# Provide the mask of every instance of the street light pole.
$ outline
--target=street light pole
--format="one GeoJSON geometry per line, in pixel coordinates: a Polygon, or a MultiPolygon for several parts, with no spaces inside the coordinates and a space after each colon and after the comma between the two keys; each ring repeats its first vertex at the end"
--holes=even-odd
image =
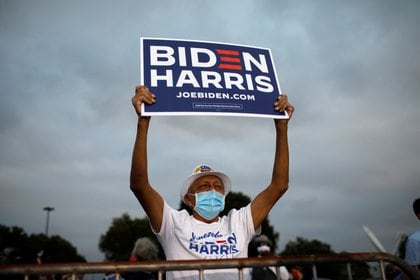
{"type": "Polygon", "coordinates": [[[44,207],[43,210],[46,211],[47,211],[46,227],[45,231],[45,235],[48,237],[49,222],[50,212],[55,210],[53,209],[55,208],[51,207],[47,206],[49,207],[44,207]]]}

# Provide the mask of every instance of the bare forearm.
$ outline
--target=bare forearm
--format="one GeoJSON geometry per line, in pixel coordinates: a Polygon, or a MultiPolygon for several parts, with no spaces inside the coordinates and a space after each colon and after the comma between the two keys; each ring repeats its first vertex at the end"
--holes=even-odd
{"type": "Polygon", "coordinates": [[[274,205],[286,191],[288,187],[289,173],[289,157],[288,150],[287,127],[287,123],[279,123],[276,119],[276,147],[274,159],[272,178],[270,184],[252,201],[251,208],[255,228],[261,225],[262,221],[266,218],[269,212],[274,205]]]}
{"type": "Polygon", "coordinates": [[[131,171],[130,182],[131,189],[135,192],[139,192],[143,188],[149,185],[148,175],[147,152],[147,137],[150,118],[142,118],[140,117],[138,121],[137,128],[137,132],[136,139],[133,152],[132,161],[131,171]]]}
{"type": "Polygon", "coordinates": [[[275,124],[276,128],[276,148],[274,161],[272,178],[271,185],[277,190],[281,193],[287,190],[288,185],[289,181],[289,159],[288,136],[288,124],[286,121],[282,121],[276,120],[275,124]]]}
{"type": "Polygon", "coordinates": [[[162,221],[164,202],[159,193],[150,185],[148,175],[147,141],[148,135],[148,130],[150,121],[150,117],[142,116],[142,103],[151,104],[155,103],[155,95],[149,91],[147,87],[143,86],[136,86],[135,95],[132,99],[132,103],[138,116],[137,133],[133,152],[130,179],[130,187],[133,192],[148,216],[152,227],[156,232],[160,231],[162,221]]]}
{"type": "Polygon", "coordinates": [[[251,211],[255,228],[258,228],[266,217],[271,209],[287,190],[289,182],[289,164],[288,131],[288,123],[294,111],[294,107],[288,101],[286,95],[280,95],[274,105],[276,110],[280,112],[284,111],[288,113],[289,119],[276,119],[274,120],[276,132],[276,144],[273,168],[272,179],[268,186],[259,194],[256,197],[251,204],[251,211]]]}
{"type": "Polygon", "coordinates": [[[145,211],[150,221],[151,225],[156,232],[160,231],[162,219],[164,201],[158,192],[150,185],[148,177],[147,150],[147,137],[150,118],[145,118],[139,117],[137,128],[137,134],[133,154],[131,171],[130,182],[130,187],[145,211]]]}

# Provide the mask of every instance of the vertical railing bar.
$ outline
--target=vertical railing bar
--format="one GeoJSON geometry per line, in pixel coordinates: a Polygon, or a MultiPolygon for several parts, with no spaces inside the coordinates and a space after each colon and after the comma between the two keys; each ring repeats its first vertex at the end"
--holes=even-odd
{"type": "Polygon", "coordinates": [[[312,265],[312,269],[313,279],[316,280],[318,279],[317,275],[317,271],[315,263],[312,265]]]}
{"type": "Polygon", "coordinates": [[[164,271],[160,270],[158,272],[158,280],[163,280],[163,272],[164,271]]]}
{"type": "Polygon", "coordinates": [[[281,280],[280,269],[280,267],[278,266],[274,267],[276,268],[276,276],[277,280],[281,280]]]}
{"type": "Polygon", "coordinates": [[[24,276],[24,280],[29,280],[29,274],[26,273],[24,276]]]}
{"type": "Polygon", "coordinates": [[[346,264],[347,268],[348,280],[352,280],[352,273],[351,266],[350,262],[347,262],[346,264]]]}
{"type": "Polygon", "coordinates": [[[238,267],[239,280],[243,280],[243,269],[241,266],[239,269],[238,267]]]}
{"type": "Polygon", "coordinates": [[[380,259],[379,263],[381,275],[381,278],[384,280],[386,280],[384,265],[383,261],[381,260],[380,259]]]}
{"type": "Polygon", "coordinates": [[[199,278],[200,280],[204,280],[204,271],[205,270],[201,269],[199,271],[199,278]]]}

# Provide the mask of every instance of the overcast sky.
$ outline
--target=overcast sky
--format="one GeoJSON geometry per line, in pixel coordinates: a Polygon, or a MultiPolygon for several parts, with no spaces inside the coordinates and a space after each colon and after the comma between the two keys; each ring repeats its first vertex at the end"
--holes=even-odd
{"type": "MultiPolygon", "coordinates": [[[[420,17],[420,2],[415,0],[330,1],[224,0],[198,1],[108,1],[0,0],[0,224],[21,227],[28,233],[44,233],[46,221],[45,206],[52,206],[49,232],[66,238],[90,261],[102,261],[104,257],[98,249],[100,235],[106,232],[113,219],[127,212],[132,217],[144,217],[144,213],[129,189],[129,170],[137,120],[130,100],[140,79],[139,62],[139,38],[143,36],[214,41],[266,47],[272,50],[282,89],[297,109],[289,125],[290,158],[290,188],[273,209],[269,217],[271,223],[280,234],[279,251],[298,236],[329,243],[334,251],[376,251],[361,227],[365,224],[373,231],[388,251],[392,252],[399,232],[409,234],[419,227],[411,206],[414,199],[420,196],[420,78],[420,17]]],[[[204,162],[228,174],[233,182],[233,190],[254,197],[270,180],[274,150],[274,125],[271,119],[228,117],[153,117],[150,128],[149,165],[151,182],[174,208],[179,206],[179,188],[194,166],[204,162]]]]}

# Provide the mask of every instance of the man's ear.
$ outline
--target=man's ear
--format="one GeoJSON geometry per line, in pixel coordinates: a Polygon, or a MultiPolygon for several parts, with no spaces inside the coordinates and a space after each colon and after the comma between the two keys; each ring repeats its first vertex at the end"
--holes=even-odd
{"type": "Polygon", "coordinates": [[[194,202],[191,195],[185,194],[184,199],[184,201],[186,204],[187,205],[191,208],[193,209],[194,207],[194,202]]]}

